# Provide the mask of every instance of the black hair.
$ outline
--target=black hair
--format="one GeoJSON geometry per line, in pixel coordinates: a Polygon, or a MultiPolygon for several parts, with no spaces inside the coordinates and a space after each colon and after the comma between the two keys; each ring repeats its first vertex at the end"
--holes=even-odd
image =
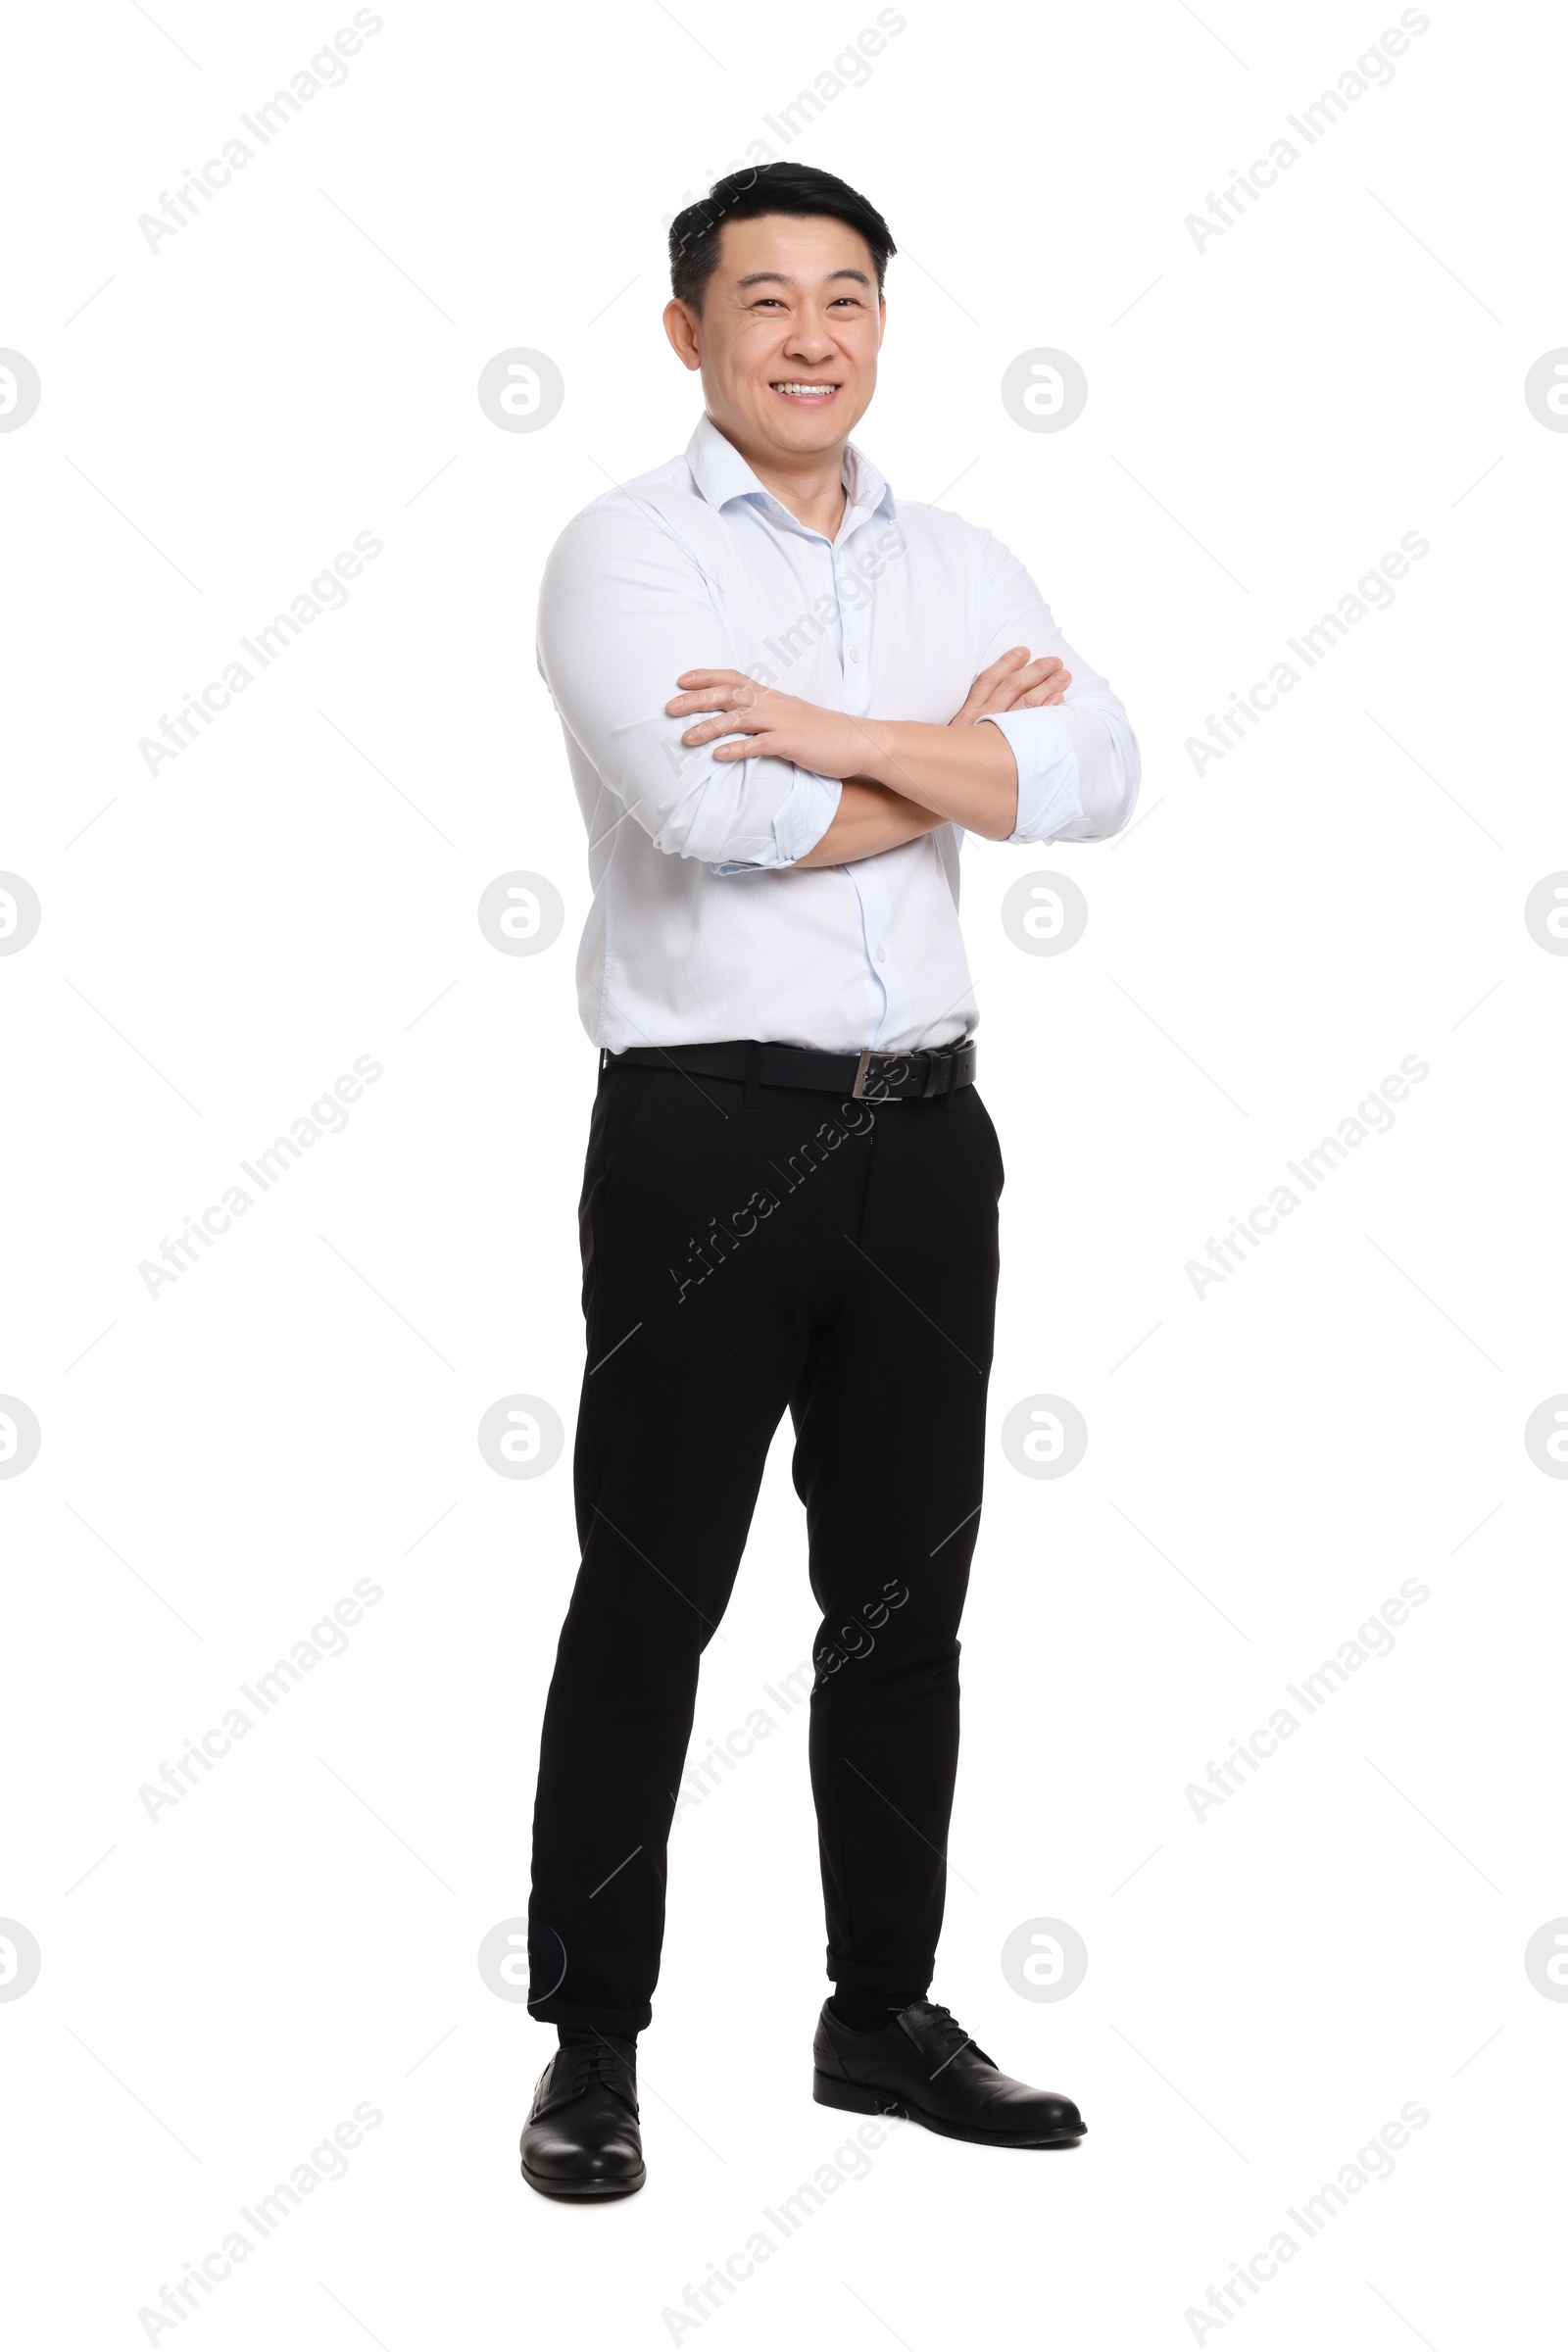
{"type": "Polygon", "coordinates": [[[787,161],[736,172],[714,182],[708,195],[681,210],[669,226],[669,255],[673,295],[700,312],[704,293],[717,264],[719,237],[723,222],[774,214],[824,216],[842,220],[861,236],[872,254],[880,295],[887,262],[897,249],[885,220],[866,199],[833,174],[808,165],[787,161]]]}

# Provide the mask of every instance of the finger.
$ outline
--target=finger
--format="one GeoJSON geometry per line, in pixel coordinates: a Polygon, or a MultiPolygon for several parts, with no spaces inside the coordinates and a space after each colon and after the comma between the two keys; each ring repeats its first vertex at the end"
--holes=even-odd
{"type": "Polygon", "coordinates": [[[976,675],[971,692],[988,682],[996,682],[1007,675],[1022,662],[1028,660],[1029,649],[1025,646],[1018,646],[1007,650],[983,671],[976,675]]]}
{"type": "Polygon", "coordinates": [[[695,685],[683,685],[683,696],[688,702],[713,708],[721,698],[740,695],[755,696],[758,690],[755,682],[739,673],[711,673],[695,685]]]}
{"type": "Polygon", "coordinates": [[[678,674],[676,684],[684,688],[699,687],[721,683],[750,683],[741,672],[732,668],[697,668],[678,674]]]}
{"type": "Polygon", "coordinates": [[[1027,658],[1028,650],[1025,646],[1011,649],[975,676],[965,700],[964,709],[978,711],[988,707],[989,700],[1027,658]]]}
{"type": "Polygon", "coordinates": [[[989,694],[977,707],[974,713],[975,717],[1006,713],[1021,704],[1025,691],[1014,680],[1008,679],[993,688],[989,694]]]}
{"type": "Polygon", "coordinates": [[[750,730],[734,714],[724,714],[719,716],[706,719],[685,730],[681,737],[682,744],[696,746],[716,740],[720,737],[750,730]]]}
{"type": "Polygon", "coordinates": [[[975,677],[960,709],[952,724],[973,723],[988,712],[1004,710],[1010,708],[1020,663],[1027,659],[1028,650],[1025,646],[1010,649],[975,677]]]}
{"type": "Polygon", "coordinates": [[[749,682],[731,684],[717,684],[706,689],[689,692],[673,698],[664,708],[668,715],[682,715],[695,710],[723,710],[750,707],[756,702],[756,692],[749,682]]]}
{"type": "Polygon", "coordinates": [[[1062,689],[1071,680],[1057,657],[1046,657],[1032,662],[1004,679],[991,689],[977,715],[1002,713],[1017,708],[1039,707],[1044,692],[1062,689]]]}
{"type": "Polygon", "coordinates": [[[1063,683],[1066,675],[1058,659],[1048,657],[1036,660],[1009,674],[993,689],[985,708],[993,711],[1003,711],[1021,707],[1036,707],[1033,699],[1038,689],[1063,683]]]}
{"type": "Polygon", "coordinates": [[[724,713],[705,719],[682,733],[681,741],[688,746],[696,746],[712,741],[721,736],[763,731],[766,722],[754,713],[724,713]]]}

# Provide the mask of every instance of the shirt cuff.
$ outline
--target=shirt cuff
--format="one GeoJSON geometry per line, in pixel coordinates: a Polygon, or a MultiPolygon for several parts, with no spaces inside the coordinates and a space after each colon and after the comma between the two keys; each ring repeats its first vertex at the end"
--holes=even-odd
{"type": "Polygon", "coordinates": [[[1018,711],[986,715],[980,723],[992,723],[1004,734],[1013,752],[1018,777],[1016,827],[1006,840],[1015,845],[1053,841],[1083,815],[1076,752],[1064,716],[1058,709],[1037,708],[1018,711]]]}
{"type": "Polygon", "coordinates": [[[842,794],[842,783],[796,766],[793,785],[772,821],[771,838],[735,842],[731,847],[736,854],[720,861],[710,861],[708,870],[720,877],[746,872],[780,869],[794,864],[819,842],[833,821],[842,794]]]}

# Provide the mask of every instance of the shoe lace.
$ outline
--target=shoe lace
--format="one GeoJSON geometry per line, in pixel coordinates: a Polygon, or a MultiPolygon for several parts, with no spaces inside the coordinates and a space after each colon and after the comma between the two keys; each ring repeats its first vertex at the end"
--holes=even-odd
{"type": "Polygon", "coordinates": [[[939,2004],[924,2004],[922,2015],[922,2035],[945,2053],[941,2066],[946,2067],[965,2048],[974,2050],[975,2055],[989,2064],[994,2063],[977,2046],[950,2010],[939,2004]]]}
{"type": "Polygon", "coordinates": [[[572,2065],[571,2095],[576,2096],[595,2086],[615,2090],[624,2098],[627,2094],[626,2062],[609,2041],[597,2037],[573,2041],[568,2046],[572,2065]]]}

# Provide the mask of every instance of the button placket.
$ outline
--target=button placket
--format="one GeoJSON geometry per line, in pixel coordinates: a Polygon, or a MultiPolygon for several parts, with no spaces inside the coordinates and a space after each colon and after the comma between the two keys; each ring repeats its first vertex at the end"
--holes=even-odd
{"type": "Polygon", "coordinates": [[[886,883],[874,869],[876,860],[859,860],[849,869],[858,896],[867,958],[867,977],[881,997],[881,1008],[875,1027],[863,1043],[873,1049],[890,1029],[897,1034],[906,1019],[905,992],[890,943],[892,906],[886,883]]]}
{"type": "MultiPolygon", "coordinates": [[[[871,520],[870,514],[857,510],[850,534],[842,536],[835,546],[835,586],[840,615],[840,631],[842,644],[848,626],[844,612],[841,558],[848,541],[871,520]]],[[[844,646],[844,657],[850,664],[859,665],[867,657],[862,643],[850,643],[844,646]]],[[[849,619],[865,622],[869,610],[868,604],[861,603],[849,619]]],[[[869,672],[858,689],[863,699],[869,699],[869,672]]],[[[845,664],[841,659],[841,670],[845,664]]]]}

